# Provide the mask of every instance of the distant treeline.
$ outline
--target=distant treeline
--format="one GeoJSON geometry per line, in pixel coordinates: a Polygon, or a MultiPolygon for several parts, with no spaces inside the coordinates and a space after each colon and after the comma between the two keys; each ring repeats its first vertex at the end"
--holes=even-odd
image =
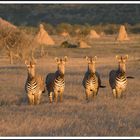
{"type": "Polygon", "coordinates": [[[17,25],[25,25],[36,26],[41,22],[49,23],[49,24],[53,25],[57,25],[61,23],[78,24],[100,25],[113,24],[124,24],[126,23],[132,25],[140,23],[140,4],[74,4],[24,4],[0,4],[0,17],[2,17],[7,20],[17,25]]]}

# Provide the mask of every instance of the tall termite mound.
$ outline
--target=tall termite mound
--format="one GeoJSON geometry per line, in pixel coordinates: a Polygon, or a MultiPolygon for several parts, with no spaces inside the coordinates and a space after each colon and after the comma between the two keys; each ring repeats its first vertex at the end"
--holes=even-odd
{"type": "Polygon", "coordinates": [[[122,41],[129,40],[127,33],[125,29],[125,26],[123,25],[121,25],[119,31],[117,39],[117,41],[122,41]]]}
{"type": "Polygon", "coordinates": [[[43,45],[41,44],[46,45],[53,45],[56,43],[54,41],[44,28],[43,24],[40,24],[39,27],[39,31],[37,35],[36,36],[36,40],[39,44],[43,45]]]}
{"type": "Polygon", "coordinates": [[[89,39],[96,39],[100,38],[100,35],[98,34],[97,33],[95,30],[91,30],[88,36],[89,39]]]}

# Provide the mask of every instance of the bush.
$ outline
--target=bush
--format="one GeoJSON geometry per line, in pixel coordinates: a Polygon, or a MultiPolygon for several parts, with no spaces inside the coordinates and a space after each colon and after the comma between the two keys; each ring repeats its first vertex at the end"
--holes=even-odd
{"type": "Polygon", "coordinates": [[[57,33],[59,34],[65,31],[69,33],[70,34],[72,34],[73,30],[73,26],[71,24],[67,23],[60,23],[62,24],[58,24],[56,28],[57,33]]]}
{"type": "Polygon", "coordinates": [[[42,22],[44,23],[40,23],[44,25],[44,29],[48,32],[48,34],[52,35],[50,34],[56,34],[56,30],[53,25],[52,25],[48,23],[42,22]]]}
{"type": "Polygon", "coordinates": [[[65,48],[77,48],[78,46],[74,44],[69,43],[68,41],[65,41],[61,43],[60,47],[65,48]]]}
{"type": "Polygon", "coordinates": [[[7,50],[8,54],[8,55],[10,58],[10,62],[12,65],[14,57],[18,58],[20,60],[31,59],[33,56],[34,51],[38,44],[35,41],[33,36],[29,35],[28,35],[24,32],[22,30],[16,29],[8,29],[4,28],[6,29],[1,29],[0,36],[0,41],[3,45],[3,49],[4,48],[7,50]]]}
{"type": "Polygon", "coordinates": [[[36,35],[38,30],[37,27],[29,26],[19,26],[19,29],[29,35],[36,35]]]}
{"type": "Polygon", "coordinates": [[[140,24],[135,24],[137,25],[131,26],[128,27],[129,31],[129,32],[138,34],[139,32],[140,34],[140,24]]]}

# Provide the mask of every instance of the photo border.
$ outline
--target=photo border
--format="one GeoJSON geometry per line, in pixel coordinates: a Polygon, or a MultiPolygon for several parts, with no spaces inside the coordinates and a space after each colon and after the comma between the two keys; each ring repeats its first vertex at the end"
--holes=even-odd
{"type": "MultiPolygon", "coordinates": [[[[140,4],[140,1],[0,1],[0,4],[140,4]]],[[[65,136],[61,137],[60,135],[60,137],[54,136],[53,137],[49,136],[41,136],[43,137],[35,136],[28,136],[30,137],[24,136],[23,137],[17,136],[13,137],[7,136],[9,137],[3,136],[5,137],[1,136],[3,137],[0,136],[0,139],[140,139],[140,136],[138,137],[133,136],[129,137],[116,136],[110,137],[112,136],[98,136],[100,137],[96,136],[95,137],[93,136],[86,137],[84,136],[79,137],[75,136],[77,137],[71,136],[73,137],[65,136]]]]}

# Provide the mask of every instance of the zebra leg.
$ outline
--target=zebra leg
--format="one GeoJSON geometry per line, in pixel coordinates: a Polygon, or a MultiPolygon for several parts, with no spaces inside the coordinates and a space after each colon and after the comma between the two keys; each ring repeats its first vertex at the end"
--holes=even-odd
{"type": "Polygon", "coordinates": [[[126,92],[125,94],[126,89],[124,89],[121,94],[121,98],[125,98],[124,97],[126,98],[126,92]]]}
{"type": "Polygon", "coordinates": [[[88,103],[89,101],[89,90],[86,90],[85,93],[86,95],[86,99],[88,103]]]}
{"type": "Polygon", "coordinates": [[[63,93],[60,93],[60,102],[64,101],[63,100],[63,93]]]}
{"type": "Polygon", "coordinates": [[[123,93],[121,93],[120,96],[120,98],[123,98],[123,93]]]}
{"type": "Polygon", "coordinates": [[[50,92],[49,95],[49,100],[51,104],[52,102],[53,98],[52,100],[53,96],[53,92],[50,92]]]}
{"type": "Polygon", "coordinates": [[[117,98],[117,94],[116,89],[112,89],[113,96],[116,98],[117,98]]]}
{"type": "Polygon", "coordinates": [[[93,99],[95,99],[97,95],[97,94],[98,93],[93,91],[93,99]]]}
{"type": "Polygon", "coordinates": [[[122,91],[121,90],[117,90],[117,97],[120,98],[122,97],[122,91]]]}
{"type": "Polygon", "coordinates": [[[61,90],[60,95],[60,102],[64,101],[63,100],[63,94],[64,90],[65,89],[61,90]]]}
{"type": "Polygon", "coordinates": [[[28,101],[30,105],[34,105],[34,96],[31,92],[29,95],[28,93],[28,101]]]}
{"type": "Polygon", "coordinates": [[[39,94],[35,94],[35,105],[36,105],[40,104],[41,94],[42,93],[37,93],[39,94]]]}
{"type": "Polygon", "coordinates": [[[95,98],[98,94],[99,88],[97,88],[97,89],[93,94],[95,98]]]}
{"type": "Polygon", "coordinates": [[[54,91],[54,100],[57,104],[58,95],[58,92],[56,91],[54,91]]]}
{"type": "Polygon", "coordinates": [[[42,91],[38,96],[37,104],[40,104],[41,99],[41,95],[42,91]]]}
{"type": "Polygon", "coordinates": [[[38,99],[37,95],[38,97],[37,92],[34,96],[34,104],[37,105],[37,97],[38,99]]]}

